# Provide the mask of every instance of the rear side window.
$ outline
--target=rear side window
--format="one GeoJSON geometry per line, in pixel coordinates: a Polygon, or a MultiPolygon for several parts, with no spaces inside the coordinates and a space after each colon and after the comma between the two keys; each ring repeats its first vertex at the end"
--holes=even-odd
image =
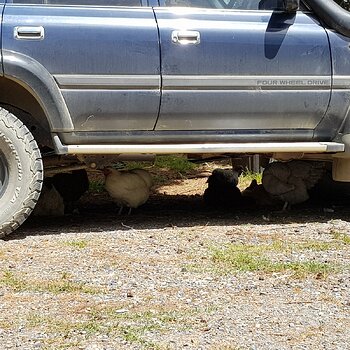
{"type": "Polygon", "coordinates": [[[164,5],[167,7],[195,7],[200,8],[223,9],[228,9],[251,10],[275,10],[283,8],[283,0],[164,0],[164,5]]]}
{"type": "Polygon", "coordinates": [[[141,0],[13,0],[13,3],[30,4],[37,4],[58,5],[69,5],[104,6],[141,6],[141,0]]]}

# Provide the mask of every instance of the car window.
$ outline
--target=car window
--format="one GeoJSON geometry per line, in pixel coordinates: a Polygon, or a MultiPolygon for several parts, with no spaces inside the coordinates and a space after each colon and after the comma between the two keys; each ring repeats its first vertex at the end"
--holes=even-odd
{"type": "Polygon", "coordinates": [[[13,3],[30,4],[38,4],[59,5],[71,5],[104,6],[141,6],[141,0],[13,0],[13,3]]]}
{"type": "Polygon", "coordinates": [[[252,10],[274,10],[283,8],[283,0],[165,0],[164,5],[168,7],[194,7],[201,8],[224,9],[229,9],[252,10]]]}

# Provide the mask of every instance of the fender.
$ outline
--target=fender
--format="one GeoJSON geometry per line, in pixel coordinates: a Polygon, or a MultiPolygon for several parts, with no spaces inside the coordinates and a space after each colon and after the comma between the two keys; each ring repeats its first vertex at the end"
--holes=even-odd
{"type": "Polygon", "coordinates": [[[55,80],[51,74],[40,63],[28,56],[20,53],[7,50],[3,50],[3,62],[4,76],[7,78],[15,81],[21,85],[31,93],[37,100],[41,106],[48,120],[49,125],[52,132],[69,132],[74,130],[74,128],[68,108],[55,80]]]}

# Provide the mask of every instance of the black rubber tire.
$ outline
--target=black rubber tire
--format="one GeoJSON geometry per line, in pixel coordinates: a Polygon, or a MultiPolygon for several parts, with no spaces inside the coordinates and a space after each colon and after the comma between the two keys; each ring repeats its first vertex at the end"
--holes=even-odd
{"type": "Polygon", "coordinates": [[[33,210],[38,200],[41,191],[43,180],[43,165],[39,148],[31,133],[17,117],[0,107],[0,155],[3,169],[5,168],[3,179],[0,190],[0,238],[11,233],[23,223],[33,210]]]}

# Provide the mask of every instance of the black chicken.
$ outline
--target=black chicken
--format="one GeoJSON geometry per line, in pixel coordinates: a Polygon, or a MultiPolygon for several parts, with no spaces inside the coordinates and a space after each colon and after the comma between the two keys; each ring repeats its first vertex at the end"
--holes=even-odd
{"type": "Polygon", "coordinates": [[[76,170],[69,173],[62,173],[54,175],[52,178],[49,178],[51,183],[62,197],[64,202],[65,208],[65,213],[73,213],[75,206],[75,202],[88,190],[89,186],[89,182],[86,170],[82,169],[80,170],[76,170]]]}
{"type": "Polygon", "coordinates": [[[241,193],[237,186],[239,177],[242,172],[242,167],[237,167],[233,169],[221,169],[219,168],[215,169],[209,177],[207,182],[208,186],[204,193],[204,200],[207,205],[219,207],[238,207],[242,199],[241,193]]]}

